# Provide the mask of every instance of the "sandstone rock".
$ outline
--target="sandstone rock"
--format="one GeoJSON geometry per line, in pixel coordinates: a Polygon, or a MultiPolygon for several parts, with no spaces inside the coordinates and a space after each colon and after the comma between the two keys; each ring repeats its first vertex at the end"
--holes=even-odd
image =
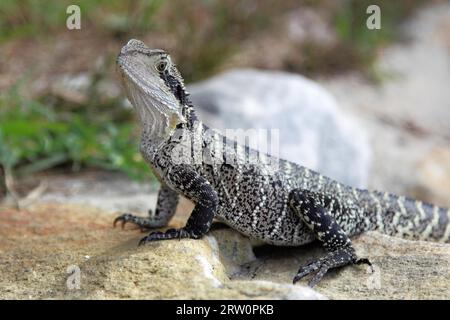
{"type": "MultiPolygon", "coordinates": [[[[221,229],[210,232],[204,239],[156,242],[143,247],[137,247],[137,242],[144,234],[130,227],[113,229],[111,221],[116,215],[88,206],[39,203],[25,211],[5,209],[0,212],[0,238],[0,298],[34,299],[218,299],[322,299],[326,297],[334,299],[397,299],[450,298],[450,245],[422,242],[412,242],[372,233],[356,238],[354,242],[359,254],[370,258],[379,271],[374,275],[366,273],[365,267],[351,267],[332,272],[313,290],[304,286],[305,282],[295,285],[291,284],[292,278],[300,265],[324,253],[317,244],[294,248],[264,246],[253,249],[250,240],[230,229],[221,229]],[[80,289],[69,289],[67,282],[74,277],[72,272],[78,267],[80,271],[80,289]]],[[[174,217],[171,227],[178,227],[184,223],[182,218],[174,217]]]]}
{"type": "MultiPolygon", "coordinates": [[[[450,244],[444,244],[420,241],[409,241],[380,234],[376,232],[369,232],[354,239],[353,243],[359,256],[369,258],[375,267],[375,273],[371,273],[367,266],[353,266],[330,272],[314,289],[331,299],[450,299],[450,244]]],[[[290,280],[295,266],[304,264],[314,257],[320,257],[323,253],[322,249],[316,243],[302,247],[279,250],[272,248],[262,248],[255,250],[258,258],[267,261],[259,269],[255,279],[284,283],[290,280]]]]}
{"type": "MultiPolygon", "coordinates": [[[[114,216],[88,206],[83,206],[52,204],[42,204],[31,207],[29,211],[3,210],[0,214],[1,225],[0,262],[0,299],[107,299],[111,298],[126,299],[228,299],[321,299],[325,298],[308,287],[296,286],[286,283],[278,283],[267,281],[229,280],[229,273],[238,268],[237,263],[254,259],[247,239],[230,230],[221,230],[217,236],[213,233],[201,240],[187,240],[160,242],[137,248],[137,242],[144,235],[136,230],[127,230],[113,229],[111,222],[114,216]],[[73,275],[66,272],[80,269],[80,289],[70,289],[67,284],[68,279],[73,279],[73,275]]],[[[172,226],[179,226],[180,222],[175,219],[172,226]]],[[[77,282],[70,282],[73,286],[77,282]]]]}
{"type": "Polygon", "coordinates": [[[198,112],[206,124],[218,129],[279,129],[279,156],[321,172],[326,175],[348,184],[360,187],[366,186],[370,163],[370,149],[362,127],[341,111],[331,95],[316,83],[299,75],[280,72],[244,69],[231,71],[194,85],[190,85],[188,89],[194,102],[198,107],[198,112]],[[352,168],[344,171],[343,168],[352,168]]]}

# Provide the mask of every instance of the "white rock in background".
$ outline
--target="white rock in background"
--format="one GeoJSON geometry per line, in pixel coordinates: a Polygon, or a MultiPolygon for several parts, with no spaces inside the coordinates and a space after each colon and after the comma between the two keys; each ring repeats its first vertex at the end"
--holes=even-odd
{"type": "Polygon", "coordinates": [[[248,129],[252,128],[279,129],[279,149],[281,158],[298,163],[344,183],[357,187],[366,187],[370,166],[370,148],[364,130],[348,115],[343,113],[332,96],[318,84],[299,75],[282,72],[239,69],[222,74],[205,81],[187,86],[200,117],[211,127],[221,129],[248,129]]]}

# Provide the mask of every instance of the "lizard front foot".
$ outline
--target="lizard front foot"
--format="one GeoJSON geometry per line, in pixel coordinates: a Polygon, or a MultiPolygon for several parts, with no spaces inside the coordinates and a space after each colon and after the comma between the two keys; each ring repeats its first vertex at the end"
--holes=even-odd
{"type": "Polygon", "coordinates": [[[296,282],[310,274],[315,273],[311,280],[310,280],[308,284],[310,287],[314,287],[330,269],[341,267],[346,265],[357,264],[366,264],[372,267],[371,262],[367,259],[358,259],[355,253],[353,248],[349,247],[342,247],[330,252],[325,256],[317,260],[311,262],[304,266],[300,268],[296,276],[294,277],[293,281],[294,285],[296,282]]]}
{"type": "Polygon", "coordinates": [[[137,226],[142,230],[140,231],[145,231],[149,229],[163,227],[165,223],[161,223],[151,218],[151,211],[149,209],[149,215],[150,217],[143,217],[137,216],[127,213],[125,213],[119,216],[114,220],[113,224],[114,228],[119,221],[121,224],[122,229],[124,229],[126,223],[131,223],[137,226]]]}
{"type": "Polygon", "coordinates": [[[198,235],[192,231],[191,231],[186,228],[183,228],[179,229],[170,229],[166,231],[163,232],[159,231],[152,232],[147,236],[141,239],[139,243],[139,247],[140,246],[149,242],[157,241],[161,240],[178,239],[186,238],[199,239],[201,236],[198,235]]]}

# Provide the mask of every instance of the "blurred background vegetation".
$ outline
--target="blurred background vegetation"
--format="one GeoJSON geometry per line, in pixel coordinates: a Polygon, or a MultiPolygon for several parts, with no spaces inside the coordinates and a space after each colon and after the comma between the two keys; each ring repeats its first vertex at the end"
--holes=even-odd
{"type": "Polygon", "coordinates": [[[285,70],[315,77],[353,71],[361,72],[370,80],[380,80],[372,65],[376,53],[393,40],[399,40],[401,22],[426,2],[422,0],[385,1],[363,0],[277,1],[273,0],[221,1],[217,0],[127,1],[116,0],[40,1],[29,0],[19,1],[2,0],[0,6],[0,163],[4,171],[16,176],[21,176],[56,168],[72,170],[89,167],[123,171],[134,178],[150,177],[149,173],[138,152],[138,134],[132,110],[126,107],[114,74],[114,60],[121,46],[131,38],[143,39],[149,46],[164,48],[171,53],[188,83],[206,78],[225,69],[236,67],[251,67],[285,70]],[[378,4],[382,9],[383,29],[374,33],[366,28],[366,7],[371,4],[378,4]],[[75,3],[81,7],[81,30],[66,30],[67,6],[75,3]],[[297,30],[299,26],[308,31],[306,36],[297,30]]]}

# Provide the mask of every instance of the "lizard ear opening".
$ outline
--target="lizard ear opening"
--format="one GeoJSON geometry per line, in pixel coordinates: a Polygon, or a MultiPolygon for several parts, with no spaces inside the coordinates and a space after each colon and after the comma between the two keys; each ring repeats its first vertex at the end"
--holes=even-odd
{"type": "Polygon", "coordinates": [[[169,122],[170,129],[174,129],[176,127],[180,124],[183,124],[187,122],[185,116],[177,113],[173,113],[170,118],[170,124],[169,122]]]}

